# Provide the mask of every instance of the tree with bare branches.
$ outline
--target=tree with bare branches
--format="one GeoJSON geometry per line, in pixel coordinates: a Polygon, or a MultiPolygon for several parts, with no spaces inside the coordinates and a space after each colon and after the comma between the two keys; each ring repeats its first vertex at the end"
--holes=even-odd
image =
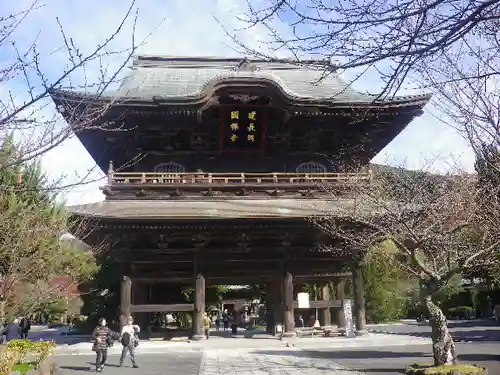
{"type": "MultiPolygon", "coordinates": [[[[337,203],[333,200],[331,212],[325,212],[323,216],[311,218],[312,223],[348,249],[358,253],[378,250],[381,255],[420,282],[422,303],[428,313],[432,331],[433,349],[435,366],[457,361],[456,349],[447,327],[447,321],[442,311],[433,300],[433,296],[445,286],[454,277],[496,263],[500,242],[500,235],[497,224],[500,206],[485,212],[484,204],[497,204],[491,198],[497,191],[486,192],[478,186],[476,178],[467,174],[442,176],[396,168],[377,174],[373,183],[355,183],[353,187],[354,196],[345,203],[345,197],[337,203]]],[[[324,186],[335,197],[336,187],[324,186]]]]}
{"type": "Polygon", "coordinates": [[[258,57],[277,60],[277,56],[289,55],[297,64],[312,64],[323,70],[328,75],[353,70],[352,84],[363,75],[373,73],[381,78],[383,88],[379,98],[389,97],[408,87],[426,89],[435,93],[432,103],[435,116],[440,120],[453,126],[468,140],[477,154],[484,145],[500,146],[499,107],[500,43],[498,33],[500,22],[500,1],[448,0],[393,1],[377,0],[367,2],[358,0],[338,1],[314,0],[299,1],[287,0],[273,0],[262,2],[247,0],[248,12],[243,19],[249,28],[265,26],[272,37],[270,42],[266,42],[273,52],[268,54],[244,44],[227,31],[244,52],[258,57]],[[309,63],[302,59],[315,58],[309,63]]]}
{"type": "MultiPolygon", "coordinates": [[[[134,35],[138,12],[135,6],[135,0],[131,0],[130,6],[112,33],[104,38],[93,50],[85,51],[79,48],[73,38],[65,32],[64,26],[59,18],[54,19],[60,30],[60,48],[56,51],[57,58],[64,56],[68,64],[55,76],[46,72],[51,56],[43,56],[37,35],[33,35],[33,42],[27,46],[19,44],[16,39],[18,31],[22,25],[29,22],[29,16],[38,11],[43,5],[37,0],[33,0],[31,5],[15,14],[0,14],[0,55],[7,57],[0,62],[0,85],[7,89],[0,94],[0,134],[11,134],[15,137],[17,145],[17,156],[8,160],[0,160],[0,169],[8,168],[13,165],[36,159],[57,147],[80,131],[94,127],[105,130],[99,120],[109,110],[109,104],[98,108],[85,106],[85,94],[98,98],[119,82],[121,72],[137,49],[145,40],[137,41],[134,35]],[[61,117],[61,109],[54,108],[50,96],[51,90],[76,89],[83,93],[81,106],[70,115],[73,125],[70,129],[61,117]],[[130,32],[130,45],[125,50],[114,50],[114,42],[121,34],[130,32]],[[95,72],[100,72],[94,79],[95,72]]],[[[88,171],[79,181],[73,182],[70,186],[87,182],[92,171],[88,171]]],[[[49,187],[61,190],[64,186],[58,181],[49,187]]]]}

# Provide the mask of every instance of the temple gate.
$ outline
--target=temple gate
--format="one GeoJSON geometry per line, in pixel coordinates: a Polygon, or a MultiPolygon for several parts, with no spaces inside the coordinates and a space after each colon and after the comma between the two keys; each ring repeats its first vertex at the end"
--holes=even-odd
{"type": "Polygon", "coordinates": [[[88,224],[89,232],[84,241],[95,247],[107,244],[107,250],[122,264],[121,315],[155,312],[193,311],[193,338],[203,338],[203,317],[207,284],[267,284],[269,330],[278,322],[284,323],[285,335],[294,335],[296,299],[294,287],[307,283],[322,285],[321,301],[312,301],[312,307],[321,308],[321,321],[328,326],[333,319],[340,328],[344,325],[340,302],[345,298],[344,281],[352,276],[357,333],[365,330],[363,281],[358,256],[343,244],[327,236],[309,223],[307,218],[327,212],[343,201],[332,197],[320,186],[329,184],[348,200],[350,182],[372,182],[368,162],[417,116],[429,99],[428,95],[396,97],[386,100],[356,91],[334,74],[322,78],[323,72],[310,61],[302,66],[286,62],[269,62],[263,60],[138,56],[133,68],[117,91],[99,97],[77,92],[54,90],[51,95],[60,112],[72,126],[79,127],[71,121],[88,111],[103,110],[102,115],[88,128],[78,128],[77,136],[109,179],[103,189],[106,198],[103,202],[71,207],[74,218],[88,224]],[[195,286],[194,300],[189,304],[168,304],[168,296],[155,295],[152,304],[151,285],[173,284],[195,286]],[[328,290],[327,283],[334,281],[335,291],[328,290]],[[331,307],[336,308],[332,318],[331,307]]]}

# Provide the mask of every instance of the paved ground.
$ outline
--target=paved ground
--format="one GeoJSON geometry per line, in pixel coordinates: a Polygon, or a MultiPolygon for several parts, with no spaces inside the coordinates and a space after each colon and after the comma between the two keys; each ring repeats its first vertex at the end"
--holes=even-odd
{"type": "MultiPolygon", "coordinates": [[[[415,363],[424,364],[432,363],[431,345],[416,345],[414,346],[406,346],[369,348],[368,350],[359,348],[346,350],[332,351],[319,349],[315,350],[304,351],[303,355],[316,358],[326,358],[342,365],[366,374],[375,375],[403,374],[403,370],[407,365],[415,363]]],[[[500,362],[499,347],[497,344],[485,343],[458,343],[457,348],[459,352],[459,361],[465,363],[470,363],[479,365],[487,368],[490,375],[496,375],[500,374],[500,362]]]]}
{"type": "MultiPolygon", "coordinates": [[[[258,349],[206,349],[183,351],[176,350],[158,354],[146,354],[137,356],[141,367],[137,370],[130,367],[122,369],[116,367],[119,357],[115,355],[110,356],[109,365],[105,370],[106,375],[131,374],[222,375],[316,375],[322,374],[343,375],[381,375],[402,374],[406,365],[414,363],[428,363],[432,362],[430,345],[420,345],[390,346],[365,349],[361,348],[309,349],[286,348],[258,349]]],[[[500,374],[500,365],[497,345],[489,343],[479,344],[458,344],[461,361],[478,364],[488,368],[491,375],[500,374]]],[[[59,356],[55,359],[61,367],[63,375],[75,375],[82,372],[93,372],[93,356],[59,356]]]]}
{"type": "MultiPolygon", "coordinates": [[[[469,321],[450,321],[449,324],[450,332],[456,341],[473,342],[483,342],[487,341],[492,342],[500,341],[500,325],[493,320],[473,320],[469,321]]],[[[418,323],[414,321],[406,322],[399,324],[378,325],[369,329],[373,332],[384,332],[403,335],[411,335],[421,337],[430,337],[431,329],[428,323],[418,323]]]]}
{"type": "MultiPolygon", "coordinates": [[[[373,334],[352,339],[338,338],[306,338],[280,341],[275,339],[257,339],[221,337],[213,337],[208,341],[185,343],[157,342],[143,342],[139,348],[138,357],[141,368],[137,370],[130,367],[122,369],[117,367],[119,346],[110,349],[109,365],[104,372],[113,375],[123,374],[228,375],[314,375],[325,374],[348,375],[370,374],[379,375],[402,374],[405,367],[413,363],[432,363],[429,325],[412,322],[404,322],[403,324],[381,325],[370,328],[397,334],[373,334]]],[[[452,334],[470,342],[457,344],[460,355],[460,361],[478,364],[488,368],[490,375],[500,374],[500,327],[491,321],[464,321],[450,323],[452,334]]],[[[57,355],[54,360],[62,367],[62,374],[73,375],[83,372],[94,371],[93,367],[94,356],[89,352],[90,344],[86,342],[81,344],[61,346],[59,353],[65,353],[65,348],[81,348],[71,353],[81,355],[57,355]]]]}
{"type": "MultiPolygon", "coordinates": [[[[202,359],[202,352],[189,352],[187,353],[177,352],[143,356],[138,358],[138,362],[140,365],[140,369],[133,369],[127,359],[124,369],[117,366],[119,359],[119,355],[113,355],[109,357],[108,364],[103,373],[114,375],[125,375],[129,374],[146,375],[161,375],[165,374],[180,375],[198,375],[199,370],[202,359]]],[[[62,357],[56,357],[56,361],[61,369],[63,375],[75,375],[84,372],[95,372],[95,356],[64,356],[62,357]]]]}

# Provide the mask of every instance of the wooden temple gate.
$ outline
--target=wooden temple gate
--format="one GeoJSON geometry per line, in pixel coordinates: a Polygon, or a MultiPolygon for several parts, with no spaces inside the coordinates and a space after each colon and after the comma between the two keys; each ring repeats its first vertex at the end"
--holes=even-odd
{"type": "MultiPolygon", "coordinates": [[[[305,283],[313,283],[321,286],[321,300],[311,302],[311,308],[319,308],[322,326],[332,324],[330,313],[333,307],[336,312],[334,319],[339,327],[343,329],[342,301],[345,297],[344,286],[346,278],[352,277],[354,289],[355,318],[359,334],[365,330],[363,282],[356,255],[344,251],[340,253],[320,251],[310,244],[326,238],[320,231],[309,225],[305,219],[261,218],[224,220],[189,220],[183,225],[177,218],[174,224],[156,222],[150,225],[115,223],[109,221],[96,231],[96,236],[113,237],[114,248],[110,250],[123,264],[123,276],[121,290],[121,315],[134,314],[139,315],[152,312],[193,312],[193,334],[196,339],[203,336],[203,315],[206,310],[205,294],[207,285],[227,285],[266,284],[267,329],[272,332],[275,324],[283,324],[286,335],[293,335],[295,328],[297,303],[295,290],[305,283]],[[148,296],[149,285],[166,285],[173,284],[194,287],[194,300],[189,304],[169,303],[149,303],[148,296]],[[330,290],[330,285],[334,285],[334,291],[330,290]]],[[[139,318],[143,325],[148,323],[139,318]]]]}
{"type": "MultiPolygon", "coordinates": [[[[59,112],[78,130],[77,135],[103,172],[109,173],[107,183],[103,190],[107,200],[94,204],[70,207],[75,220],[88,220],[90,233],[83,240],[96,248],[105,242],[112,244],[108,250],[123,266],[121,294],[121,314],[139,314],[155,311],[193,311],[194,338],[202,337],[206,284],[267,284],[269,325],[283,321],[286,336],[294,331],[295,289],[306,282],[323,285],[333,281],[336,293],[325,293],[321,305],[324,324],[329,322],[329,307],[339,307],[344,295],[343,280],[352,276],[357,333],[363,332],[365,325],[362,275],[357,262],[361,257],[310,225],[307,218],[331,211],[335,205],[348,204],[352,183],[370,183],[372,177],[367,163],[416,117],[420,115],[430,95],[397,96],[381,100],[379,96],[358,92],[334,73],[326,75],[311,61],[301,64],[230,58],[175,58],[138,55],[130,72],[116,93],[106,96],[52,89],[50,93],[59,112]],[[147,291],[154,285],[167,286],[172,283],[195,287],[193,304],[175,304],[158,290],[153,303],[147,291]],[[77,120],[87,112],[104,113],[87,130],[77,120]],[[315,245],[324,245],[333,251],[322,252],[315,245]],[[327,302],[329,294],[335,294],[335,300],[327,302]]],[[[342,326],[340,316],[335,320],[342,326]]]]}

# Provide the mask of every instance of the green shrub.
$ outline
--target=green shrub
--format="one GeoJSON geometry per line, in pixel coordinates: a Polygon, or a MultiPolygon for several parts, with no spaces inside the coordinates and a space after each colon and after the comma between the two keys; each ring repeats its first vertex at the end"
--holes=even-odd
{"type": "Polygon", "coordinates": [[[449,365],[440,366],[424,365],[413,364],[409,366],[405,369],[405,374],[410,375],[487,375],[487,371],[485,368],[474,365],[467,364],[449,365]]]}
{"type": "Polygon", "coordinates": [[[16,364],[12,369],[11,371],[15,373],[19,373],[22,374],[22,375],[27,374],[31,371],[36,369],[36,364],[32,363],[19,363],[21,364],[16,364]]]}
{"type": "Polygon", "coordinates": [[[14,340],[8,341],[7,348],[12,351],[16,351],[20,356],[21,357],[20,361],[23,361],[27,355],[29,353],[33,350],[34,344],[32,341],[23,339],[18,339],[14,340]]]}
{"type": "Polygon", "coordinates": [[[52,355],[56,347],[56,343],[53,341],[36,341],[38,342],[33,342],[32,352],[36,357],[36,361],[37,365],[41,363],[47,361],[48,357],[52,355]]]}
{"type": "Polygon", "coordinates": [[[474,308],[469,306],[459,306],[457,307],[448,309],[448,317],[452,319],[470,319],[474,317],[475,313],[474,308]]]}
{"type": "Polygon", "coordinates": [[[23,359],[20,353],[16,350],[9,349],[5,346],[0,347],[0,375],[7,375],[11,373],[13,368],[17,364],[23,359]]]}
{"type": "Polygon", "coordinates": [[[54,341],[34,341],[19,339],[10,341],[0,354],[0,375],[9,374],[11,371],[16,370],[22,372],[24,368],[31,367],[37,367],[42,363],[46,361],[50,355],[52,355],[56,345],[54,341]],[[32,353],[35,357],[34,363],[25,363],[27,355],[32,353]],[[17,364],[18,368],[14,368],[17,364]]]}
{"type": "Polygon", "coordinates": [[[71,320],[72,328],[78,332],[85,332],[89,331],[89,332],[95,327],[91,326],[91,325],[86,316],[81,315],[77,315],[71,320]]]}

